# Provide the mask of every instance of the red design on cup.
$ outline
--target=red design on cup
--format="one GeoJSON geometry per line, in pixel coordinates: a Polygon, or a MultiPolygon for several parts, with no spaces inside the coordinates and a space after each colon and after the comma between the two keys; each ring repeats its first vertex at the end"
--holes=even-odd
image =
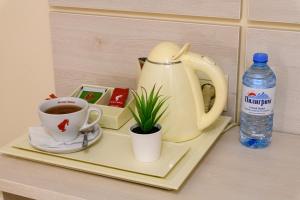
{"type": "Polygon", "coordinates": [[[58,128],[61,132],[65,132],[66,130],[66,126],[69,125],[69,120],[68,119],[64,119],[61,123],[59,123],[57,127],[58,127],[58,128]]]}
{"type": "Polygon", "coordinates": [[[44,100],[48,100],[58,98],[55,94],[52,93],[48,95],[50,96],[44,100]]]}

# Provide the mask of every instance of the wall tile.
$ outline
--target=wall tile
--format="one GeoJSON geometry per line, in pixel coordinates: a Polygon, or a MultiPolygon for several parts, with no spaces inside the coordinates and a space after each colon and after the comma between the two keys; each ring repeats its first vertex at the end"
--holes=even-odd
{"type": "Polygon", "coordinates": [[[224,69],[225,73],[229,75],[229,106],[227,115],[234,116],[235,110],[238,57],[239,39],[239,27],[190,23],[164,21],[101,16],[93,16],[85,15],[53,13],[51,15],[52,36],[53,40],[55,74],[56,76],[56,87],[59,95],[69,95],[80,83],[86,83],[111,86],[135,87],[138,68],[137,57],[147,56],[152,47],[161,41],[173,41],[179,44],[183,44],[189,41],[192,45],[192,51],[206,55],[212,58],[224,69]]]}
{"type": "Polygon", "coordinates": [[[178,0],[161,1],[155,0],[150,1],[148,0],[118,0],[116,1],[106,0],[49,0],[51,6],[59,6],[81,8],[103,9],[114,10],[130,11],[137,12],[160,13],[168,14],[187,15],[195,16],[218,17],[238,19],[240,18],[240,12],[241,0],[184,0],[186,1],[178,0]]]}
{"type": "Polygon", "coordinates": [[[249,0],[249,19],[254,20],[261,21],[278,22],[291,23],[295,23],[300,24],[300,1],[298,0],[249,0]]]}
{"type": "Polygon", "coordinates": [[[251,66],[252,54],[259,51],[269,53],[269,65],[275,70],[277,77],[277,84],[275,108],[275,114],[274,129],[283,132],[297,133],[300,134],[300,109],[299,105],[300,91],[299,83],[300,67],[299,51],[300,47],[300,32],[292,31],[266,30],[252,28],[248,30],[247,39],[247,66],[251,66]]]}

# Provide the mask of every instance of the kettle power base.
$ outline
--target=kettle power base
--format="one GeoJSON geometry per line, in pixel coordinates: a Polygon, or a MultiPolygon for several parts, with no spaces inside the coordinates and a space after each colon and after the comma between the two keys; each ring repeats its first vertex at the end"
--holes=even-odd
{"type": "MultiPolygon", "coordinates": [[[[84,172],[108,177],[151,186],[169,190],[178,190],[193,170],[217,140],[225,128],[231,121],[231,117],[220,116],[216,122],[204,131],[201,135],[194,139],[186,142],[179,143],[189,147],[189,151],[182,158],[165,177],[157,177],[134,172],[126,171],[114,168],[83,162],[76,160],[68,159],[52,155],[21,149],[13,147],[19,142],[20,138],[5,146],[0,149],[0,152],[4,154],[37,162],[53,165],[84,172]]],[[[104,132],[112,134],[117,133],[128,134],[128,126],[130,126],[130,122],[117,131],[113,130],[105,129],[104,132]]]]}

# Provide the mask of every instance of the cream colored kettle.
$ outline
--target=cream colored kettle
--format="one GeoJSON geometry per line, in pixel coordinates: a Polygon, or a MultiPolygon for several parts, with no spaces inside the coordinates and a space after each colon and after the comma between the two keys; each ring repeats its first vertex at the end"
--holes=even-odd
{"type": "Polygon", "coordinates": [[[157,87],[162,85],[161,94],[169,97],[167,103],[168,109],[163,118],[159,122],[162,126],[163,136],[164,140],[175,142],[180,142],[192,139],[201,134],[201,131],[210,125],[219,117],[223,110],[227,99],[227,89],[225,77],[222,71],[211,59],[192,52],[188,52],[189,44],[184,45],[181,49],[176,44],[169,42],[162,42],[153,48],[146,60],[142,68],[138,83],[138,88],[145,87],[147,91],[151,89],[155,83],[157,87]],[[211,79],[215,87],[216,96],[214,105],[208,113],[205,113],[203,98],[202,93],[197,74],[195,73],[198,71],[204,73],[211,79]]]}

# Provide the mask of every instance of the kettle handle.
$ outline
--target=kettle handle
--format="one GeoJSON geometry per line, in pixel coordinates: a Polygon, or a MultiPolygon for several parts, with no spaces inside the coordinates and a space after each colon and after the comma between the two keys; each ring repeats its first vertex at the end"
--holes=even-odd
{"type": "Polygon", "coordinates": [[[213,61],[208,58],[192,52],[188,52],[182,56],[182,59],[185,64],[186,69],[188,76],[192,89],[196,106],[197,121],[198,129],[203,130],[214,122],[219,117],[223,110],[225,106],[227,99],[227,86],[224,74],[220,67],[216,65],[213,61]],[[214,105],[208,113],[205,113],[203,100],[199,98],[202,98],[197,91],[200,91],[200,86],[199,82],[198,77],[195,73],[196,71],[200,71],[206,74],[210,78],[213,83],[215,90],[216,95],[214,105]]]}

